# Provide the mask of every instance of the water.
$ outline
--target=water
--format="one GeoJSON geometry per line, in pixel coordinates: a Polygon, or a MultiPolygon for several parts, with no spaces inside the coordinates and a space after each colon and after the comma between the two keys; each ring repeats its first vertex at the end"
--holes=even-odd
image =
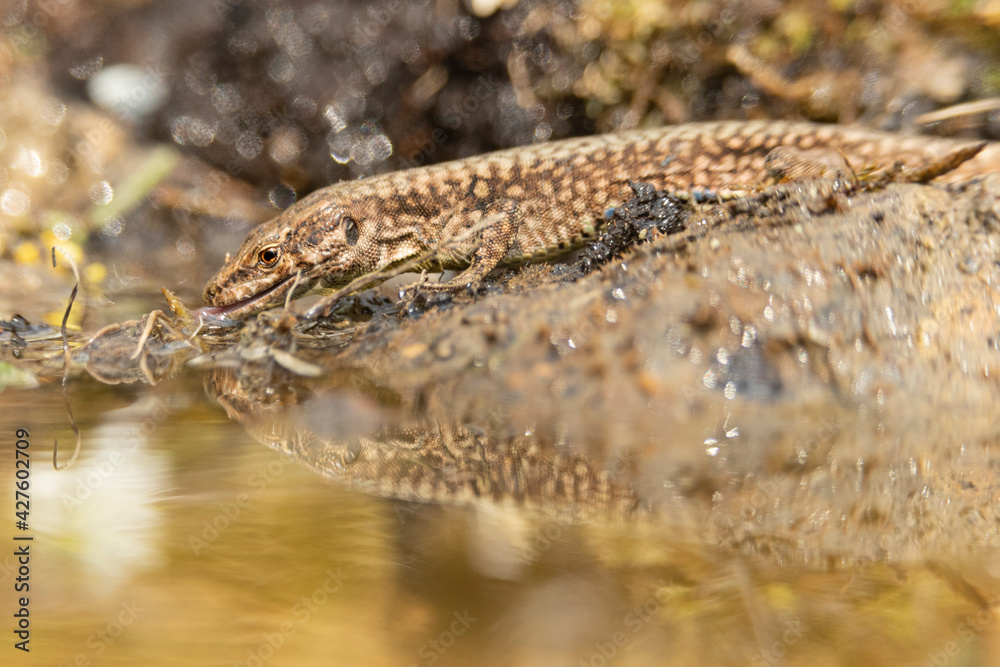
{"type": "MultiPolygon", "coordinates": [[[[10,443],[17,428],[30,431],[31,501],[30,541],[30,664],[63,665],[207,664],[491,665],[830,664],[931,664],[942,655],[960,664],[989,664],[998,656],[994,612],[978,608],[975,590],[994,566],[970,554],[967,563],[899,563],[857,558],[857,552],[819,562],[803,556],[793,545],[768,544],[763,539],[719,546],[698,539],[698,520],[709,522],[705,515],[571,517],[540,504],[482,501],[425,504],[377,497],[331,482],[303,463],[260,444],[206,397],[201,376],[187,373],[156,386],[109,387],[83,379],[71,383],[70,400],[84,436],[84,448],[74,466],[57,473],[51,465],[52,439],[59,437],[62,459],[73,439],[58,387],[5,392],[0,428],[10,443]]],[[[8,591],[15,580],[16,565],[10,551],[0,564],[8,591]]],[[[12,496],[12,446],[4,446],[3,480],[12,496]]],[[[16,656],[9,633],[4,655],[16,656]]],[[[16,611],[5,594],[7,619],[16,611]]]]}

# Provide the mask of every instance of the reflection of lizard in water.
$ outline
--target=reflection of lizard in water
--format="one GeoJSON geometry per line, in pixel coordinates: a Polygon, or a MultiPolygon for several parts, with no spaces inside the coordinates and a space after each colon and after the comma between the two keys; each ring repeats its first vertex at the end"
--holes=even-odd
{"type": "Polygon", "coordinates": [[[628,181],[642,181],[677,195],[724,197],[748,191],[771,180],[853,176],[852,168],[903,166],[902,180],[925,181],[952,170],[951,179],[987,171],[996,158],[993,146],[972,160],[985,144],[887,134],[849,128],[799,123],[752,121],[691,124],[545,143],[332,185],[313,193],[249,234],[240,249],[205,286],[203,315],[239,319],[314,291],[337,290],[364,276],[379,273],[373,282],[390,277],[386,270],[412,263],[414,269],[466,269],[453,280],[425,288],[449,290],[477,286],[494,267],[549,260],[567,253],[598,232],[601,213],[629,198],[628,181]]]}
{"type": "Polygon", "coordinates": [[[298,401],[294,386],[276,393],[268,387],[269,405],[255,395],[254,380],[231,371],[216,370],[206,388],[223,406],[230,417],[243,425],[254,438],[328,478],[365,493],[406,501],[459,504],[480,500],[543,507],[578,515],[623,515],[635,513],[640,503],[629,489],[616,485],[609,473],[596,471],[592,463],[580,455],[554,452],[531,435],[500,438],[465,427],[444,425],[422,428],[386,429],[352,441],[337,440],[337,435],[316,432],[288,419],[287,408],[298,401]]]}

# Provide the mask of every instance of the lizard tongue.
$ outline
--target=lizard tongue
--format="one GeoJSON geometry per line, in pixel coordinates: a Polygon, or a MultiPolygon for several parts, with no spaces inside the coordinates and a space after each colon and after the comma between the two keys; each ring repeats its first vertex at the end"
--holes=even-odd
{"type": "Polygon", "coordinates": [[[287,282],[287,280],[283,280],[260,292],[228,305],[220,306],[206,306],[198,309],[193,312],[195,317],[210,318],[222,318],[229,313],[237,310],[241,310],[250,305],[256,302],[265,302],[269,296],[287,282]]]}
{"type": "Polygon", "coordinates": [[[216,317],[221,316],[239,306],[244,302],[236,302],[238,303],[227,306],[222,306],[218,307],[212,306],[207,306],[194,310],[193,313],[196,317],[216,317]]]}

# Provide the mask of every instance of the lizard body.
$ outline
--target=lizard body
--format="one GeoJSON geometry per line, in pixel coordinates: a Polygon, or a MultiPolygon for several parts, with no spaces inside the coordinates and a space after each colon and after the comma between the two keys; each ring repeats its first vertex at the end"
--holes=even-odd
{"type": "Polygon", "coordinates": [[[228,260],[205,287],[202,314],[238,319],[283,303],[294,288],[293,297],[341,288],[356,278],[421,257],[420,269],[466,269],[451,281],[431,288],[453,289],[478,283],[497,266],[549,260],[578,247],[596,233],[605,210],[630,198],[629,181],[643,181],[685,197],[702,192],[715,196],[732,196],[765,183],[769,177],[793,175],[797,168],[789,165],[789,152],[833,154],[845,167],[824,166],[822,160],[809,160],[811,167],[800,171],[806,176],[850,176],[850,169],[898,164],[915,170],[959,152],[958,168],[948,167],[947,179],[958,180],[998,169],[1000,149],[993,145],[972,160],[983,144],[915,136],[905,136],[830,125],[775,121],[738,121],[688,124],[543,143],[336,184],[318,190],[250,232],[235,257],[228,260]]]}

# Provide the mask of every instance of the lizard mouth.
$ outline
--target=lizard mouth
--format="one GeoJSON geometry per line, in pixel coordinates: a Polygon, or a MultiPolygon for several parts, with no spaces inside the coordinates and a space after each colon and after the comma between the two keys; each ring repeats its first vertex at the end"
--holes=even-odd
{"type": "Polygon", "coordinates": [[[224,318],[237,319],[243,316],[265,309],[272,296],[293,280],[294,276],[283,280],[262,291],[228,305],[218,306],[206,306],[193,311],[196,317],[224,318]]]}

